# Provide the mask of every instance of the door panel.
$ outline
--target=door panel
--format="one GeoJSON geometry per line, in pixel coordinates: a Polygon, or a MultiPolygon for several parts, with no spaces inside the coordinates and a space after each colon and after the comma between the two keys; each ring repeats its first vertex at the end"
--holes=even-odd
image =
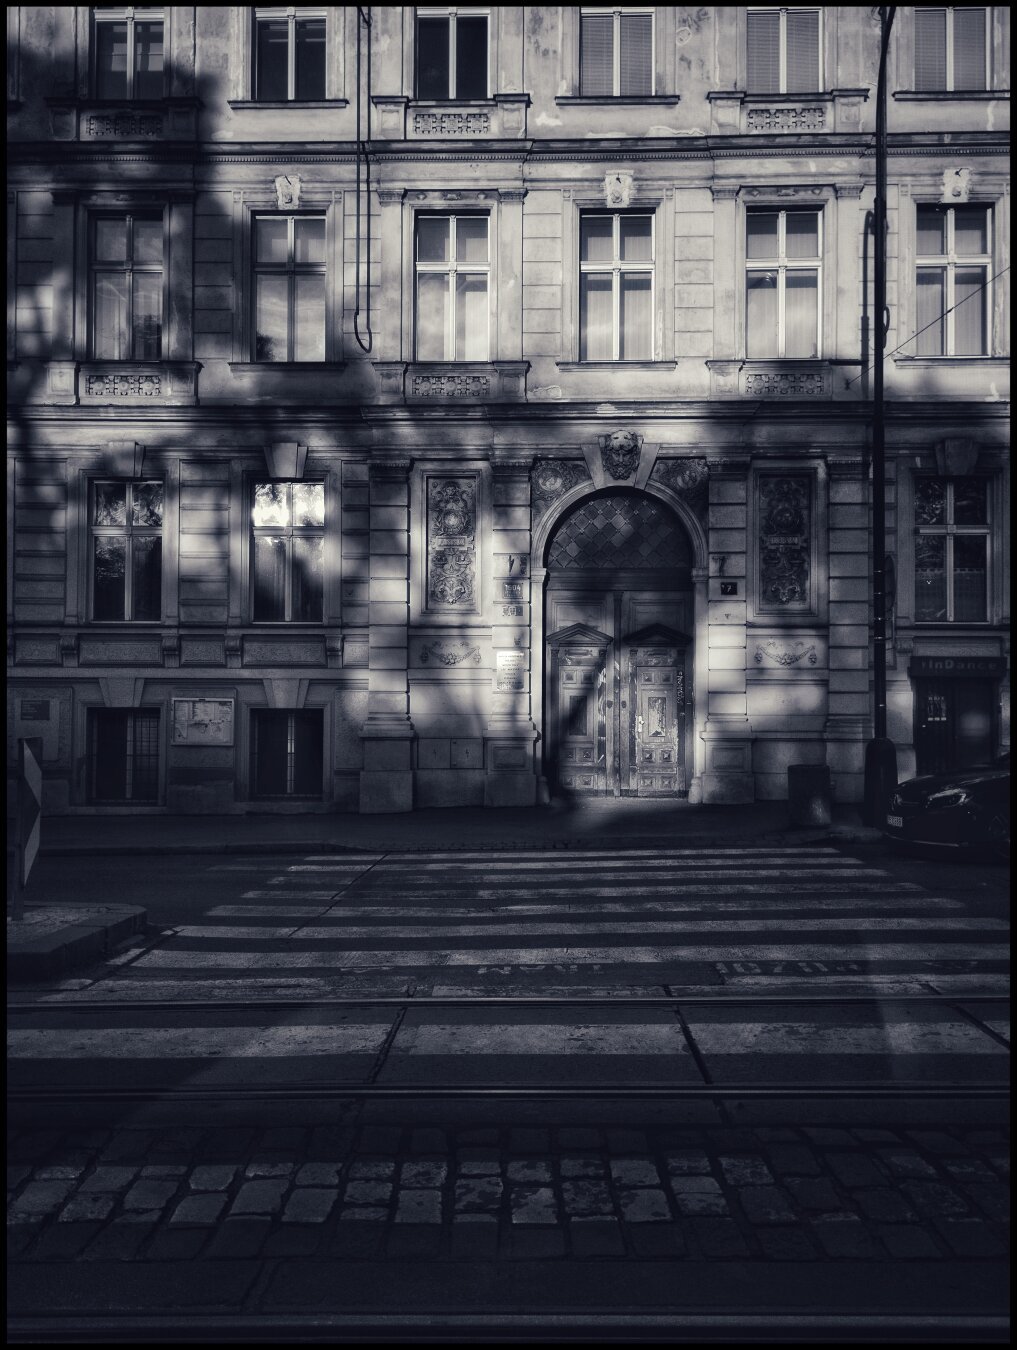
{"type": "Polygon", "coordinates": [[[991,681],[983,680],[950,679],[918,679],[916,683],[916,720],[915,743],[918,774],[941,773],[988,762],[993,753],[995,688],[991,681]]]}
{"type": "Polygon", "coordinates": [[[677,651],[663,649],[659,653],[645,650],[632,653],[633,724],[630,731],[632,754],[628,783],[642,796],[671,796],[684,790],[683,717],[683,671],[679,668],[677,651]]]}
{"type": "Polygon", "coordinates": [[[604,792],[607,788],[607,737],[605,692],[606,682],[605,652],[593,648],[563,647],[557,653],[557,685],[554,711],[557,748],[557,780],[559,787],[578,792],[604,792]]]}

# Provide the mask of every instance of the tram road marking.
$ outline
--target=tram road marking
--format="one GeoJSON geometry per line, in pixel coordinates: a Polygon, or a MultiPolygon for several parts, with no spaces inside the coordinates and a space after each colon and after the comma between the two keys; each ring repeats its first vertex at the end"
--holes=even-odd
{"type": "MultiPolygon", "coordinates": [[[[630,900],[600,903],[526,904],[475,906],[348,905],[344,903],[331,906],[292,904],[288,903],[217,906],[207,912],[210,918],[257,918],[275,916],[316,917],[324,914],[347,918],[420,918],[431,919],[468,918],[495,914],[575,917],[632,912],[663,913],[693,913],[706,909],[711,913],[766,912],[817,908],[817,904],[824,910],[870,910],[874,905],[872,899],[818,895],[814,898],[794,896],[783,899],[715,899],[708,904],[684,898],[662,901],[630,900]]],[[[889,899],[886,904],[895,909],[965,909],[965,902],[956,899],[936,897],[920,898],[909,896],[889,899]]],[[[265,892],[245,894],[262,899],[265,892]]]]}
{"type": "Polygon", "coordinates": [[[391,1030],[392,1018],[382,1022],[352,1024],[216,1027],[131,1027],[40,1029],[15,1030],[8,1033],[8,1055],[14,1059],[99,1059],[246,1058],[297,1056],[377,1055],[391,1030]]]}
{"type": "Polygon", "coordinates": [[[686,1018],[693,1039],[703,1056],[758,1055],[807,1055],[814,1056],[867,1055],[1006,1055],[1006,1050],[977,1027],[965,1022],[935,1022],[915,1020],[885,1020],[875,1026],[823,1025],[802,1015],[802,1009],[796,1009],[795,1021],[773,1022],[718,1022],[701,1020],[695,1008],[686,1009],[686,1018]]]}
{"type": "MultiPolygon", "coordinates": [[[[333,926],[271,926],[187,925],[176,928],[175,937],[190,939],[245,940],[283,940],[291,938],[308,942],[354,939],[390,939],[430,937],[443,941],[467,937],[590,936],[657,934],[718,934],[758,932],[773,934],[786,930],[792,932],[860,931],[850,918],[788,918],[607,921],[596,917],[585,923],[568,922],[517,924],[494,921],[484,924],[350,925],[338,914],[333,926]]],[[[1008,921],[992,918],[886,918],[869,916],[864,919],[864,931],[957,931],[976,932],[1008,931],[1008,921]]]]}

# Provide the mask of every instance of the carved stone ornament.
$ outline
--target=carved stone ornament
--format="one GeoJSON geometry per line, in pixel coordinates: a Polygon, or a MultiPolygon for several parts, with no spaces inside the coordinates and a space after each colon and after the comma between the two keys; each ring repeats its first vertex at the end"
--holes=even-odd
{"type": "Polygon", "coordinates": [[[534,518],[538,518],[546,512],[552,504],[581,482],[590,481],[590,476],[584,461],[542,460],[534,466],[531,478],[531,503],[534,518]]]}
{"type": "Polygon", "coordinates": [[[792,666],[805,659],[810,666],[816,666],[818,659],[815,645],[798,642],[781,647],[774,638],[767,642],[757,646],[754,657],[756,664],[762,664],[765,655],[781,666],[792,666]]]}
{"type": "Polygon", "coordinates": [[[427,489],[428,533],[428,609],[474,608],[476,589],[476,480],[472,478],[436,478],[428,478],[427,489]]]}
{"type": "Polygon", "coordinates": [[[605,471],[615,480],[622,480],[633,477],[638,467],[643,437],[632,431],[619,430],[599,438],[602,460],[605,471]]]}
{"type": "Polygon", "coordinates": [[[607,206],[625,208],[630,205],[633,186],[633,174],[625,172],[611,171],[605,177],[604,183],[605,201],[607,206]]]}
{"type": "Polygon", "coordinates": [[[769,609],[806,608],[809,602],[810,538],[810,479],[803,475],[766,475],[759,478],[759,515],[760,607],[769,609]]]}
{"type": "Polygon", "coordinates": [[[750,133],[765,132],[786,132],[821,131],[826,129],[826,109],[823,105],[814,106],[764,107],[752,108],[747,111],[747,129],[750,133]]]}
{"type": "Polygon", "coordinates": [[[687,503],[699,519],[705,521],[708,514],[708,471],[707,462],[703,457],[658,459],[650,478],[668,487],[687,503]]]}
{"type": "Polygon", "coordinates": [[[279,209],[288,208],[299,208],[302,185],[302,180],[298,174],[282,174],[275,177],[274,183],[279,209]]]}
{"type": "Polygon", "coordinates": [[[453,667],[466,662],[479,666],[482,662],[482,655],[480,648],[463,641],[453,644],[445,644],[435,641],[421,648],[418,658],[423,666],[434,660],[447,667],[453,667]]]}

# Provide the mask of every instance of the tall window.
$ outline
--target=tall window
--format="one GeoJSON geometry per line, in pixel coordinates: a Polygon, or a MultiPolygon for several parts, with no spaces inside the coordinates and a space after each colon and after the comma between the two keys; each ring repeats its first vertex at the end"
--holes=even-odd
{"type": "Polygon", "coordinates": [[[821,212],[763,209],[746,212],[746,355],[750,358],[810,359],[820,356],[819,334],[821,251],[821,212]]]}
{"type": "Polygon", "coordinates": [[[749,93],[781,93],[816,92],[821,89],[820,32],[820,12],[818,8],[775,8],[771,9],[749,9],[747,13],[747,87],[749,93]]]}
{"type": "Polygon", "coordinates": [[[325,360],[325,218],[320,216],[284,216],[275,215],[254,217],[254,252],[255,360],[265,362],[320,362],[325,360]]]}
{"type": "Polygon", "coordinates": [[[163,498],[163,482],[151,481],[98,481],[91,484],[92,597],[92,618],[97,621],[157,621],[161,618],[163,498]]]}
{"type": "Polygon", "coordinates": [[[164,224],[162,215],[127,215],[92,217],[90,246],[91,264],[91,354],[95,360],[161,360],[161,341],[164,281],[164,224]]]}
{"type": "Polygon", "coordinates": [[[916,254],[916,353],[921,356],[967,356],[988,354],[990,236],[990,214],[987,206],[958,206],[918,205],[917,210],[916,254]]]}
{"type": "Polygon", "coordinates": [[[653,353],[653,276],[654,264],[653,219],[651,215],[583,213],[580,224],[580,361],[652,360],[653,353]]]}
{"type": "Polygon", "coordinates": [[[959,6],[934,8],[916,7],[914,11],[915,35],[915,89],[919,91],[979,91],[987,89],[988,53],[988,9],[959,6]]]}
{"type": "Polygon", "coordinates": [[[252,758],[252,795],[257,798],[282,798],[293,797],[321,799],[323,790],[323,716],[320,708],[296,711],[256,710],[252,712],[251,754],[252,758]]]}
{"type": "Polygon", "coordinates": [[[441,100],[486,100],[489,96],[488,67],[488,16],[487,12],[456,8],[417,8],[416,15],[416,94],[418,99],[441,100]]]}
{"type": "Polygon", "coordinates": [[[920,477],[915,480],[915,619],[919,622],[984,622],[987,618],[987,570],[989,537],[988,480],[976,477],[920,477]]]}
{"type": "Polygon", "coordinates": [[[325,100],[326,42],[326,19],[324,10],[300,9],[292,7],[255,8],[254,19],[254,44],[255,52],[254,99],[266,102],[325,100]]]}
{"type": "Polygon", "coordinates": [[[96,97],[104,99],[156,99],[164,96],[164,14],[161,8],[97,6],[93,10],[93,83],[96,97]]]}
{"type": "Polygon", "coordinates": [[[323,482],[274,482],[255,483],[252,516],[253,619],[257,622],[320,622],[323,617],[323,573],[325,506],[325,491],[323,482]]]}
{"type": "Polygon", "coordinates": [[[653,10],[626,9],[583,10],[580,17],[580,94],[586,96],[631,96],[650,95],[654,93],[653,35],[653,10]]]}
{"type": "Polygon", "coordinates": [[[159,709],[90,709],[88,715],[88,794],[90,802],[156,802],[158,797],[159,735],[159,709]]]}
{"type": "Polygon", "coordinates": [[[481,215],[417,215],[416,226],[416,360],[483,361],[489,360],[489,301],[490,279],[489,217],[481,215]]]}

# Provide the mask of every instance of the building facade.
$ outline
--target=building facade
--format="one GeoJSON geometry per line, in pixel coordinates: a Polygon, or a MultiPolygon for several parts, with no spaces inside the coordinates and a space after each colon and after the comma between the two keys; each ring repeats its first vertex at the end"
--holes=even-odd
{"type": "MultiPolygon", "coordinates": [[[[28,7],[8,12],[8,613],[9,737],[40,737],[48,812],[394,811],[434,805],[528,805],[556,794],[635,794],[734,803],[785,796],[789,764],[828,764],[837,800],[861,799],[864,745],[872,733],[870,483],[873,141],[880,22],[873,7],[28,7]]],[[[890,45],[886,552],[893,584],[887,708],[901,775],[982,760],[1009,745],[1008,400],[1008,7],[899,8],[890,45]]]]}

